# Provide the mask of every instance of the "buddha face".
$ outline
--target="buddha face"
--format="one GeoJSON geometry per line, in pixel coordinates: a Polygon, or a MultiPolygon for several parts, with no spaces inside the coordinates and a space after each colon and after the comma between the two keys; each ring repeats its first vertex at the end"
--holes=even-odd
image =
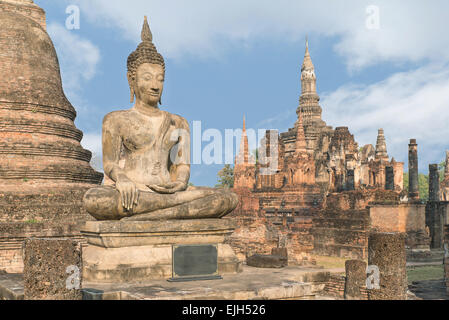
{"type": "Polygon", "coordinates": [[[147,105],[156,106],[161,99],[162,93],[163,92],[164,78],[165,73],[163,67],[157,64],[144,63],[138,67],[136,74],[136,80],[134,85],[134,89],[138,102],[139,100],[147,105]]]}

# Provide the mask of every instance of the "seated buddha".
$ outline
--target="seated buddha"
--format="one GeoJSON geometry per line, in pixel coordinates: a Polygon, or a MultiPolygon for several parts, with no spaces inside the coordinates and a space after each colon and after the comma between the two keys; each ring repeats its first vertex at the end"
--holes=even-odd
{"type": "Polygon", "coordinates": [[[84,205],[87,211],[98,220],[123,220],[134,221],[187,219],[221,218],[234,210],[238,203],[238,196],[227,189],[221,189],[189,186],[190,170],[190,131],[188,122],[182,117],[159,109],[163,90],[165,73],[165,63],[152,41],[152,36],[146,16],[142,32],[142,42],[129,57],[127,63],[129,84],[131,92],[131,103],[136,102],[130,110],[112,112],[104,118],[102,130],[103,163],[106,182],[104,186],[91,189],[85,194],[84,205]]]}

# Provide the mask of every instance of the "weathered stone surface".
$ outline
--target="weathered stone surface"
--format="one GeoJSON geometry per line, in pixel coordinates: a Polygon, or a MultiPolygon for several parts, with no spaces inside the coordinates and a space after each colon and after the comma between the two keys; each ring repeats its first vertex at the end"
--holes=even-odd
{"type": "Polygon", "coordinates": [[[387,166],[385,170],[386,174],[386,182],[385,189],[388,190],[393,190],[395,189],[394,172],[394,167],[390,166],[387,166]]]}
{"type": "MultiPolygon", "coordinates": [[[[249,153],[247,132],[244,126],[239,154],[236,158],[234,173],[234,191],[240,197],[240,203],[231,215],[239,221],[240,227],[230,241],[236,250],[248,255],[248,248],[258,248],[249,254],[256,252],[269,253],[270,248],[277,245],[276,235],[287,237],[289,258],[309,255],[313,247],[318,253],[360,258],[366,256],[366,237],[363,239],[366,228],[355,230],[361,221],[356,221],[351,225],[352,218],[338,217],[340,226],[333,230],[319,226],[323,220],[330,221],[332,214],[322,219],[320,211],[327,210],[328,194],[351,190],[363,195],[364,191],[382,191],[386,186],[386,167],[389,167],[389,189],[396,192],[394,202],[399,202],[398,194],[403,190],[403,171],[404,163],[389,159],[384,132],[380,128],[376,148],[369,144],[360,149],[348,127],[331,128],[322,119],[322,112],[316,88],[316,76],[310,53],[307,47],[301,74],[301,90],[300,105],[297,110],[298,117],[294,127],[280,134],[275,130],[268,130],[259,149],[259,164],[255,165],[254,160],[249,153]],[[253,229],[258,229],[257,237],[250,237],[253,229]],[[317,222],[316,228],[311,228],[311,219],[317,222]],[[259,171],[271,167],[269,174],[259,171]],[[346,233],[350,233],[347,240],[341,241],[346,233]],[[332,233],[338,234],[338,240],[334,241],[332,233]],[[267,230],[267,235],[263,235],[262,229],[267,230]]],[[[364,206],[356,210],[365,210],[371,195],[365,197],[364,206]]],[[[365,220],[366,212],[360,212],[360,220],[365,220]]]]}
{"type": "Polygon", "coordinates": [[[418,146],[415,139],[411,139],[409,146],[409,199],[413,201],[414,200],[418,200],[419,198],[418,164],[418,146]]]}
{"type": "Polygon", "coordinates": [[[82,299],[81,285],[82,281],[82,252],[81,243],[69,240],[37,239],[27,239],[24,244],[24,296],[26,300],[77,300],[82,299]]]}
{"type": "Polygon", "coordinates": [[[63,91],[58,60],[54,46],[46,31],[45,11],[30,0],[2,0],[0,4],[0,100],[0,268],[4,268],[11,272],[21,272],[23,268],[22,245],[24,239],[31,236],[41,237],[52,236],[72,238],[80,238],[79,225],[91,218],[82,208],[82,199],[85,192],[90,188],[101,183],[103,175],[90,167],[91,152],[82,148],[80,142],[84,134],[74,126],[76,110],[67,99],[63,91]],[[28,233],[28,225],[32,225],[32,231],[28,233]]]}
{"type": "Polygon", "coordinates": [[[428,201],[426,205],[426,225],[428,226],[431,240],[431,249],[442,249],[444,240],[444,225],[449,223],[449,202],[445,201],[428,201]]]}
{"type": "Polygon", "coordinates": [[[288,264],[288,258],[278,255],[265,255],[255,254],[254,256],[248,257],[246,261],[248,266],[259,268],[282,268],[287,266],[288,264]]]}
{"type": "Polygon", "coordinates": [[[439,169],[439,165],[437,164],[433,164],[429,165],[429,201],[440,201],[440,182],[439,169]]]}
{"type": "Polygon", "coordinates": [[[392,232],[407,233],[406,244],[407,249],[430,250],[430,239],[426,231],[426,208],[425,204],[415,203],[389,204],[378,204],[374,204],[369,207],[371,224],[371,229],[380,232],[392,232]]]}
{"type": "Polygon", "coordinates": [[[287,248],[273,248],[271,254],[276,256],[280,256],[286,259],[288,259],[288,252],[287,248]]]}
{"type": "Polygon", "coordinates": [[[124,220],[133,221],[222,218],[235,209],[238,203],[238,196],[228,190],[202,187],[189,187],[190,169],[190,130],[188,121],[180,116],[159,109],[164,86],[165,70],[165,60],[155,47],[147,18],[145,17],[141,35],[141,42],[137,48],[128,58],[128,77],[131,94],[131,102],[137,101],[130,110],[115,111],[105,116],[103,123],[103,163],[107,185],[89,190],[84,197],[85,209],[98,220],[124,220]],[[159,81],[146,81],[147,75],[159,81]]]}
{"type": "Polygon", "coordinates": [[[444,246],[444,263],[445,277],[446,287],[448,295],[449,295],[449,225],[445,225],[444,230],[445,235],[444,246]]]}
{"type": "Polygon", "coordinates": [[[231,274],[240,272],[242,263],[229,245],[224,244],[225,238],[234,232],[234,221],[227,219],[197,219],[193,220],[174,220],[169,223],[165,221],[145,221],[139,222],[119,221],[87,222],[82,232],[90,245],[83,252],[84,268],[84,276],[87,281],[125,283],[153,279],[169,279],[172,275],[172,245],[181,245],[218,244],[218,266],[220,274],[231,274]]]}
{"type": "MultiPolygon", "coordinates": [[[[84,249],[83,256],[83,263],[84,265],[83,276],[85,280],[90,282],[111,283],[124,283],[163,279],[168,279],[172,277],[172,245],[154,245],[113,248],[106,248],[95,246],[90,246],[84,249]]],[[[218,244],[218,274],[235,274],[241,272],[242,264],[236,257],[234,252],[230,246],[225,244],[218,244]]],[[[187,237],[186,238],[186,243],[192,243],[187,237]]]]}
{"type": "MultiPolygon", "coordinates": [[[[181,284],[162,280],[153,280],[136,283],[103,283],[83,282],[84,300],[198,300],[298,300],[319,298],[329,277],[329,270],[321,270],[299,267],[289,267],[281,270],[261,269],[244,266],[242,273],[226,276],[221,280],[213,281],[185,282],[181,284]]],[[[0,299],[13,300],[23,299],[23,281],[19,275],[0,276],[0,299]]]]}
{"type": "Polygon", "coordinates": [[[406,300],[407,296],[407,291],[408,285],[407,280],[406,265],[405,234],[401,233],[371,233],[369,237],[368,266],[377,266],[380,273],[380,289],[372,289],[368,291],[369,300],[406,300]]]}
{"type": "Polygon", "coordinates": [[[442,181],[440,185],[441,193],[441,200],[444,201],[449,201],[449,151],[446,151],[446,155],[445,168],[444,178],[443,183],[442,181]]]}
{"type": "Polygon", "coordinates": [[[116,248],[138,246],[178,244],[195,244],[224,243],[225,237],[232,234],[235,228],[235,222],[227,219],[200,219],[198,220],[174,220],[169,223],[165,221],[144,221],[140,222],[130,221],[108,221],[100,222],[96,221],[88,222],[82,229],[82,233],[87,239],[88,243],[97,246],[107,248],[116,248]]]}
{"type": "Polygon", "coordinates": [[[346,277],[345,282],[345,289],[344,296],[346,300],[362,300],[363,298],[361,288],[366,288],[366,281],[367,275],[366,271],[367,265],[365,261],[359,260],[349,260],[345,262],[346,277]]]}

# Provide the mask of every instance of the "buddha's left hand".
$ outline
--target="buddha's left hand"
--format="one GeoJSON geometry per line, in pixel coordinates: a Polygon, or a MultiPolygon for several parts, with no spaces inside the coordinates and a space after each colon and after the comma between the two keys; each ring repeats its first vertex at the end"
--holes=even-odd
{"type": "Polygon", "coordinates": [[[154,191],[158,193],[165,194],[173,194],[177,192],[184,191],[187,189],[187,184],[183,182],[179,181],[175,181],[177,182],[172,182],[162,185],[150,185],[149,188],[154,191]]]}

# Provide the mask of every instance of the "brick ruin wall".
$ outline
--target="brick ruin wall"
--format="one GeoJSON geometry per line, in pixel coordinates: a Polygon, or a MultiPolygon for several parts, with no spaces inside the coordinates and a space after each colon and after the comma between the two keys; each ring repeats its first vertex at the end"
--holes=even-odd
{"type": "Polygon", "coordinates": [[[354,259],[367,259],[368,235],[370,228],[370,213],[367,205],[379,202],[393,202],[398,201],[398,194],[392,191],[378,190],[357,190],[331,194],[326,199],[325,208],[319,212],[317,216],[313,218],[313,227],[312,231],[314,242],[314,248],[313,253],[319,255],[339,257],[354,259]]]}
{"type": "Polygon", "coordinates": [[[21,273],[23,269],[23,256],[22,247],[25,239],[33,237],[56,238],[63,238],[76,240],[86,244],[85,239],[80,235],[80,230],[86,221],[94,219],[84,211],[82,204],[82,197],[86,190],[78,189],[77,190],[67,191],[59,193],[46,193],[43,189],[41,194],[0,193],[0,205],[2,212],[7,214],[0,215],[0,270],[4,270],[10,273],[21,273]]]}
{"type": "MultiPolygon", "coordinates": [[[[378,204],[389,205],[394,203],[399,204],[399,195],[396,191],[376,190],[360,190],[329,194],[324,202],[324,209],[317,208],[306,210],[302,208],[294,209],[288,208],[278,209],[274,212],[264,210],[263,206],[270,201],[269,193],[264,193],[264,197],[247,189],[238,191],[240,198],[240,205],[228,218],[235,220],[238,226],[234,234],[226,240],[234,249],[242,261],[248,256],[256,253],[263,254],[270,254],[272,248],[286,246],[293,261],[301,263],[307,261],[313,263],[312,256],[317,255],[339,257],[351,259],[367,259],[368,237],[371,226],[370,211],[369,206],[378,204]]],[[[279,195],[273,195],[273,199],[279,199],[279,195]]],[[[279,207],[279,204],[271,202],[279,207]]]]}
{"type": "Polygon", "coordinates": [[[238,208],[230,215],[226,218],[236,221],[238,226],[234,233],[226,239],[226,243],[230,244],[239,258],[243,261],[249,256],[256,254],[271,254],[271,249],[279,247],[287,247],[288,251],[290,264],[306,265],[314,262],[310,259],[310,254],[313,249],[313,237],[310,230],[312,229],[312,215],[307,216],[303,210],[293,210],[288,208],[272,213],[267,213],[263,208],[263,203],[269,201],[270,197],[268,193],[264,193],[254,194],[247,189],[237,191],[240,198],[240,203],[238,208]]]}
{"type": "MultiPolygon", "coordinates": [[[[345,275],[331,274],[328,280],[325,285],[322,295],[332,297],[343,300],[345,296],[344,292],[345,290],[345,285],[346,277],[345,275]]],[[[358,300],[368,300],[368,291],[366,285],[360,286],[361,298],[358,300]]]]}
{"type": "Polygon", "coordinates": [[[391,232],[406,233],[406,249],[429,249],[430,245],[430,238],[428,232],[426,229],[426,207],[424,204],[416,203],[386,204],[380,204],[382,203],[370,206],[371,229],[378,232],[391,232]]]}

